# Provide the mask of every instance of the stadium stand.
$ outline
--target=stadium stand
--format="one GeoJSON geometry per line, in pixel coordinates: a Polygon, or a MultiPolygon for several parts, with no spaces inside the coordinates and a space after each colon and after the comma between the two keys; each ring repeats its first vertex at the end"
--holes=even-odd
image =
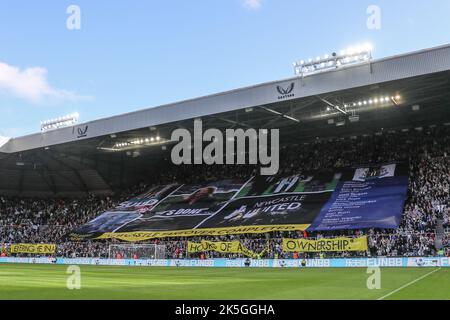
{"type": "MultiPolygon", "coordinates": [[[[346,167],[357,165],[404,161],[409,163],[410,171],[408,197],[405,204],[401,225],[397,230],[382,230],[378,229],[319,232],[281,232],[252,235],[234,235],[200,238],[225,241],[239,239],[246,247],[255,252],[261,252],[269,240],[269,249],[263,256],[270,258],[281,257],[285,258],[300,257],[294,253],[282,252],[281,239],[286,236],[314,238],[331,237],[340,235],[355,236],[364,234],[369,236],[369,251],[363,252],[325,253],[325,256],[429,256],[436,255],[440,249],[436,247],[436,229],[439,222],[446,231],[440,237],[446,256],[450,254],[449,234],[450,222],[450,199],[449,195],[450,183],[450,126],[434,126],[417,129],[400,130],[332,139],[319,139],[297,144],[285,144],[281,151],[281,173],[300,172],[346,167]]],[[[3,257],[8,255],[8,246],[13,243],[57,243],[57,256],[70,257],[108,257],[108,248],[111,243],[117,243],[119,240],[105,240],[78,242],[66,241],[65,236],[72,230],[125,200],[141,193],[152,185],[174,182],[193,183],[218,179],[244,177],[257,171],[256,166],[176,166],[166,162],[161,162],[160,167],[133,188],[119,192],[112,196],[106,197],[91,196],[77,199],[39,199],[8,197],[0,197],[0,243],[3,257]]],[[[161,243],[166,245],[166,258],[183,258],[187,256],[186,250],[187,238],[168,238],[148,241],[145,243],[161,243]]],[[[212,258],[224,255],[216,252],[192,254],[188,257],[212,258]]],[[[318,254],[308,254],[307,257],[322,256],[318,254]]],[[[227,257],[239,257],[239,254],[232,254],[227,257]]],[[[195,238],[188,240],[201,240],[195,238]]]]}

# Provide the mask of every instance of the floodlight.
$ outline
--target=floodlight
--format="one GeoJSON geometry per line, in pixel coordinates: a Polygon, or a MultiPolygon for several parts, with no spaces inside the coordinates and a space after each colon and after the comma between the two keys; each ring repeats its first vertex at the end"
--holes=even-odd
{"type": "Polygon", "coordinates": [[[41,131],[44,132],[54,129],[71,126],[79,122],[79,115],[78,113],[74,113],[72,114],[57,118],[54,118],[50,120],[42,121],[40,123],[41,127],[41,131]]]}
{"type": "Polygon", "coordinates": [[[345,50],[341,50],[339,55],[333,51],[333,54],[325,54],[322,59],[319,55],[315,60],[310,58],[306,64],[304,60],[299,61],[301,63],[294,63],[294,70],[296,75],[300,74],[303,76],[313,73],[331,69],[336,67],[340,67],[343,65],[349,64],[366,62],[370,60],[372,56],[372,51],[373,47],[370,43],[366,43],[361,45],[350,47],[345,50]]]}

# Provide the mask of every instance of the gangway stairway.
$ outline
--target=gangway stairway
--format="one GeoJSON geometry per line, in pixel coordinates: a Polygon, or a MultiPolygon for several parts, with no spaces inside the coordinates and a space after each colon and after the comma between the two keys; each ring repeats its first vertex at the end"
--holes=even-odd
{"type": "Polygon", "coordinates": [[[438,219],[437,223],[435,239],[435,246],[437,251],[441,250],[443,247],[443,236],[445,235],[445,231],[443,225],[443,221],[442,219],[438,219]]]}

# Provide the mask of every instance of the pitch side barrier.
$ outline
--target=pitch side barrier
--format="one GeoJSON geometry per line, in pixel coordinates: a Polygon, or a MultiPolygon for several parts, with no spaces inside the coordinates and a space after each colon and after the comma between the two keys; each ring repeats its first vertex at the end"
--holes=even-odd
{"type": "MultiPolygon", "coordinates": [[[[230,267],[238,268],[241,267],[246,267],[246,259],[208,259],[204,260],[194,259],[171,259],[149,260],[117,259],[81,258],[43,258],[31,258],[1,257],[0,263],[46,264],[69,265],[90,265],[144,267],[230,267]]],[[[450,267],[450,257],[401,257],[397,258],[385,257],[377,258],[352,258],[330,259],[306,259],[306,268],[347,268],[370,267],[450,267]]],[[[302,260],[286,259],[255,259],[250,261],[250,268],[302,268],[302,260]]]]}

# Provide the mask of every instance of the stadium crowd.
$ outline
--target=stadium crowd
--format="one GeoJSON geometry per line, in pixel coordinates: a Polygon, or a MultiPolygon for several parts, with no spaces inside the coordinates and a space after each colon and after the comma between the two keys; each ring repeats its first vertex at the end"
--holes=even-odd
{"type": "MultiPolygon", "coordinates": [[[[239,240],[249,249],[257,253],[264,252],[263,257],[279,258],[298,257],[295,253],[287,253],[282,251],[281,242],[282,237],[312,238],[331,237],[341,235],[352,236],[369,235],[369,252],[325,253],[325,256],[427,256],[436,254],[435,241],[437,224],[440,220],[445,228],[450,228],[450,162],[449,158],[450,146],[450,127],[439,127],[396,132],[386,132],[370,135],[324,140],[318,139],[312,142],[282,148],[280,156],[280,173],[285,174],[345,167],[355,165],[374,164],[405,160],[410,166],[409,190],[400,227],[395,230],[347,230],[319,233],[293,232],[283,232],[255,235],[245,235],[193,238],[188,240],[197,241],[204,239],[225,241],[239,240]]],[[[92,196],[82,199],[24,199],[0,197],[0,237],[1,255],[8,255],[8,245],[14,243],[57,243],[57,256],[72,257],[108,257],[110,244],[119,241],[110,240],[75,242],[66,242],[65,237],[69,232],[103,212],[116,206],[123,201],[141,193],[150,185],[176,182],[191,183],[217,180],[227,178],[246,178],[258,168],[251,166],[175,166],[169,163],[161,163],[161,169],[138,186],[114,196],[103,198],[92,196]]],[[[166,258],[198,257],[205,258],[224,256],[219,253],[209,252],[188,255],[186,251],[187,238],[149,240],[145,243],[166,244],[166,258]]],[[[443,244],[447,248],[446,255],[450,254],[449,241],[449,232],[443,236],[443,244]]],[[[324,254],[309,254],[304,256],[321,258],[324,254]]],[[[236,253],[231,257],[239,257],[236,253]]]]}

